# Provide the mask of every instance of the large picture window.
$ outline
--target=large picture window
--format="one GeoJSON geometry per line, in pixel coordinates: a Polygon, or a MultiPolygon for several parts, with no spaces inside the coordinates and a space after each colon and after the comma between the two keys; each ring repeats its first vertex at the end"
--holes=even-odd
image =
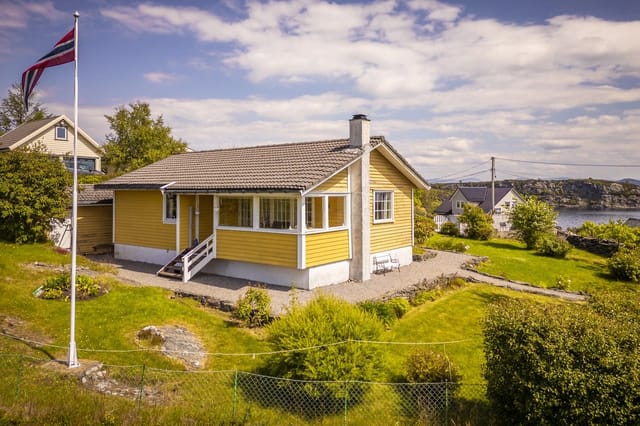
{"type": "Polygon", "coordinates": [[[221,197],[219,203],[219,224],[222,226],[249,227],[253,227],[253,199],[249,197],[221,197]]]}
{"type": "Polygon", "coordinates": [[[283,198],[260,198],[260,227],[268,229],[297,229],[297,203],[295,199],[283,198]]]}
{"type": "Polygon", "coordinates": [[[374,223],[378,223],[389,222],[393,221],[393,191],[374,191],[374,207],[373,211],[374,215],[374,223]]]}
{"type": "Polygon", "coordinates": [[[163,222],[168,223],[175,223],[177,214],[177,194],[173,193],[164,193],[164,205],[163,212],[164,210],[163,222]]]}

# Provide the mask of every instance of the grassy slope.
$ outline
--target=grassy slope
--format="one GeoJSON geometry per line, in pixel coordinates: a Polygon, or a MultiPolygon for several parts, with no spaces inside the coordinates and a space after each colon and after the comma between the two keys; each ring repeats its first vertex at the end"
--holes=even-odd
{"type": "MultiPolygon", "coordinates": [[[[163,289],[132,286],[120,283],[106,275],[100,278],[107,282],[110,289],[109,293],[96,299],[76,302],[76,341],[79,358],[97,359],[110,364],[145,364],[160,368],[180,368],[161,355],[151,352],[88,352],[81,349],[102,349],[119,350],[136,349],[135,333],[146,325],[174,325],[185,326],[201,340],[208,352],[240,353],[264,350],[267,346],[247,330],[236,327],[226,314],[199,306],[195,301],[171,297],[171,292],[163,289]]],[[[0,243],[0,278],[0,316],[12,316],[25,321],[23,332],[37,340],[45,338],[61,348],[47,348],[47,353],[64,360],[69,337],[69,318],[70,306],[68,302],[37,299],[31,294],[46,278],[57,273],[47,268],[34,268],[23,265],[36,261],[53,265],[69,264],[68,256],[57,254],[47,246],[37,245],[15,246],[0,243]]],[[[236,357],[216,358],[210,357],[207,367],[214,369],[240,368],[252,369],[251,357],[241,358],[236,357]]],[[[0,348],[25,350],[24,345],[0,337],[0,348]]]]}

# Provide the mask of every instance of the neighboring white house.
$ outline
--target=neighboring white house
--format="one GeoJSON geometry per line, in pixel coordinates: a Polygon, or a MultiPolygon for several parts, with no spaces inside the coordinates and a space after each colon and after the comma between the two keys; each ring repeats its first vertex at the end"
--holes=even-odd
{"type": "MultiPolygon", "coordinates": [[[[65,162],[65,166],[71,170],[73,165],[74,123],[64,115],[59,115],[44,119],[27,122],[0,136],[0,153],[4,151],[11,151],[21,147],[39,144],[45,146],[52,156],[59,157],[65,162]]],[[[101,146],[79,127],[77,148],[78,164],[78,171],[88,173],[102,170],[101,159],[101,146]]]]}
{"type": "Polygon", "coordinates": [[[496,231],[505,232],[511,230],[511,223],[509,217],[510,212],[516,204],[523,201],[522,197],[512,188],[495,188],[493,197],[495,204],[493,207],[491,201],[492,199],[491,188],[483,187],[458,187],[454,193],[435,210],[436,215],[434,219],[437,225],[438,232],[442,226],[446,221],[458,224],[458,218],[464,211],[464,205],[469,204],[479,206],[484,212],[490,214],[493,210],[493,226],[496,231]]]}

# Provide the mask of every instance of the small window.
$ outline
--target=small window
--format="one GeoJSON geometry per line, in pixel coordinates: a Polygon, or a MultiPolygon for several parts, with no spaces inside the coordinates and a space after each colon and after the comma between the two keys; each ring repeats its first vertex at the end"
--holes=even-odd
{"type": "Polygon", "coordinates": [[[465,202],[462,200],[457,200],[456,203],[456,209],[464,209],[465,202]]]}
{"type": "Polygon", "coordinates": [[[168,223],[175,223],[177,214],[177,194],[173,193],[164,193],[164,213],[163,222],[168,223]]]}
{"type": "Polygon", "coordinates": [[[374,223],[390,222],[393,221],[393,191],[374,191],[374,223]]]}
{"type": "Polygon", "coordinates": [[[502,209],[499,207],[498,207],[494,209],[494,213],[496,214],[500,214],[502,213],[502,209]]]}
{"type": "Polygon", "coordinates": [[[62,126],[58,126],[56,127],[55,128],[55,139],[58,140],[67,140],[67,128],[62,126]]]}
{"type": "Polygon", "coordinates": [[[505,201],[504,203],[504,207],[507,209],[510,208],[510,203],[509,201],[505,201]]]}

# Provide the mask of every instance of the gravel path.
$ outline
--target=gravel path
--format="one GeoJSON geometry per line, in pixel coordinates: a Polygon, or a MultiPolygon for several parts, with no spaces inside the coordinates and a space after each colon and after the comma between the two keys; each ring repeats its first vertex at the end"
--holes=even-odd
{"type": "MultiPolygon", "coordinates": [[[[472,282],[479,282],[520,291],[550,296],[572,301],[586,301],[586,296],[581,294],[532,286],[525,283],[511,281],[463,269],[464,264],[477,258],[473,256],[451,252],[437,251],[435,257],[403,267],[398,271],[389,272],[384,275],[375,275],[367,282],[348,282],[312,290],[295,290],[295,296],[300,303],[305,303],[318,294],[330,294],[354,303],[366,300],[380,298],[426,280],[432,280],[443,275],[456,275],[472,282]]],[[[133,284],[161,287],[180,292],[214,299],[233,305],[246,291],[252,283],[245,280],[206,274],[199,274],[189,282],[185,283],[155,275],[160,266],[145,263],[119,260],[103,256],[96,256],[93,260],[112,264],[117,268],[119,278],[133,284]]],[[[290,303],[292,293],[290,288],[274,286],[267,286],[275,315],[282,313],[290,303]]]]}

